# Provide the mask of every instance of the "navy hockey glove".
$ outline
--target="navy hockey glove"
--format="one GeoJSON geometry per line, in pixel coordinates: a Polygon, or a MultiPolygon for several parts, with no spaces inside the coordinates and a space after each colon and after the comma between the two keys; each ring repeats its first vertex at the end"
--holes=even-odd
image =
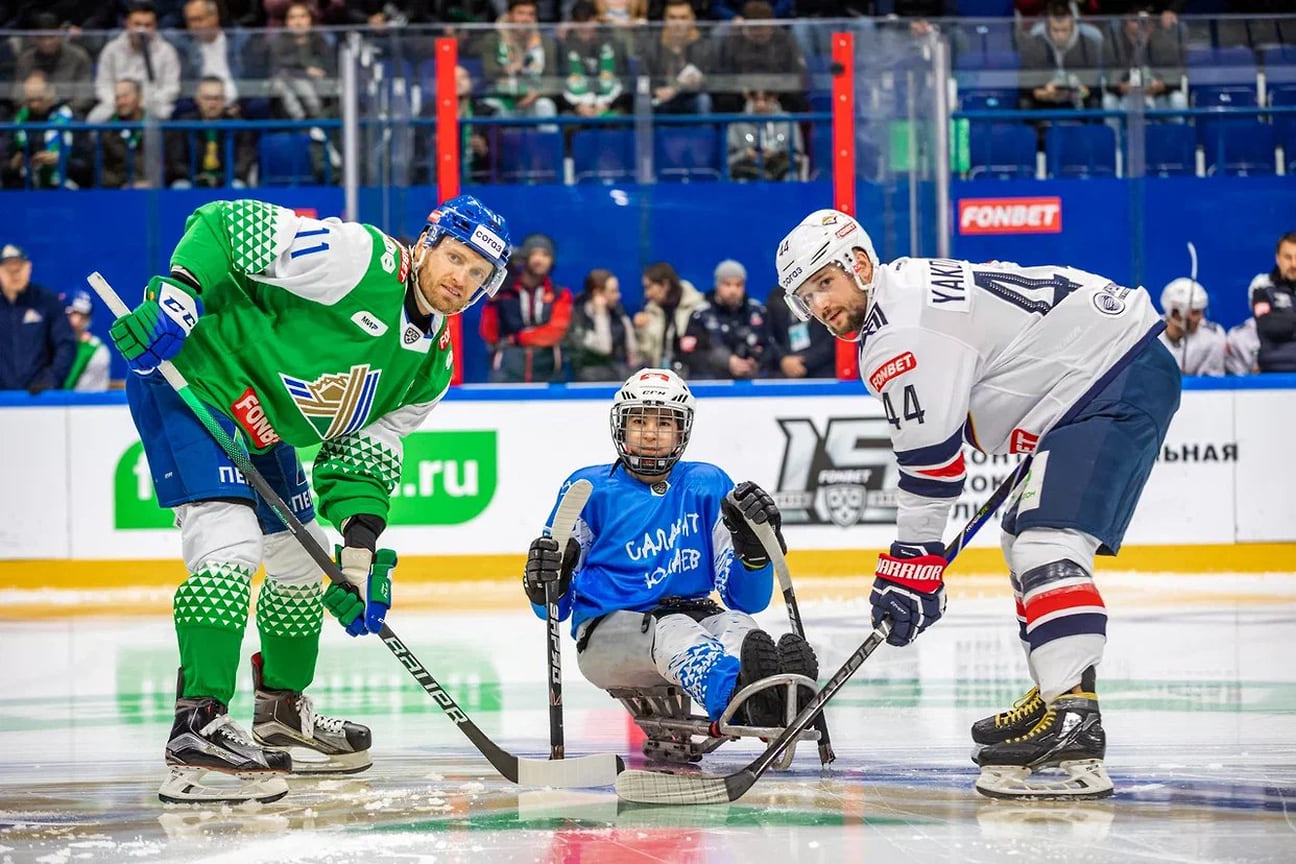
{"type": "Polygon", "coordinates": [[[114,322],[110,329],[110,337],[133,371],[143,374],[150,372],[163,362],[174,358],[182,348],[185,339],[193,329],[202,313],[202,304],[193,294],[191,288],[180,281],[169,277],[155,276],[149,282],[145,292],[145,300],[130,313],[114,322]]]}
{"type": "Polygon", "coordinates": [[[336,548],[336,554],[345,582],[330,584],[324,593],[323,604],[353,637],[381,631],[392,602],[391,575],[397,563],[397,554],[391,549],[375,549],[377,538],[385,526],[385,521],[376,516],[358,515],[343,522],[344,546],[336,548]]]}
{"type": "Polygon", "coordinates": [[[523,578],[523,589],[531,603],[542,607],[546,605],[545,586],[550,583],[555,583],[555,600],[565,596],[570,587],[572,575],[580,554],[580,545],[574,538],[569,538],[564,552],[560,553],[557,541],[546,535],[535,538],[530,545],[523,578]]]}
{"type": "Polygon", "coordinates": [[[787,549],[781,530],[781,514],[771,496],[752,481],[744,481],[736,486],[733,492],[734,501],[730,501],[727,495],[721,502],[721,517],[725,527],[731,532],[735,553],[747,569],[759,570],[769,564],[769,557],[759,539],[748,523],[748,519],[755,524],[769,523],[773,528],[780,547],[785,553],[787,549]]]}
{"type": "Polygon", "coordinates": [[[880,553],[870,598],[873,627],[878,626],[884,618],[890,619],[893,627],[887,640],[890,645],[905,646],[943,615],[946,601],[943,588],[943,573],[948,563],[943,556],[943,548],[940,543],[908,544],[896,542],[891,545],[890,554],[880,553]]]}

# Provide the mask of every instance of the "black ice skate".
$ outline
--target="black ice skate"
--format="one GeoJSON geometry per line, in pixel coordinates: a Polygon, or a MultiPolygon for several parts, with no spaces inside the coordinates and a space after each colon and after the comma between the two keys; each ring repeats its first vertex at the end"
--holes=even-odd
{"type": "MultiPolygon", "coordinates": [[[[778,649],[770,635],[765,631],[757,629],[749,632],[744,639],[740,652],[740,668],[734,691],[734,697],[748,686],[780,673],[780,659],[778,649]]],[[[745,698],[734,713],[731,722],[737,725],[760,727],[774,727],[784,725],[785,699],[784,687],[772,686],[754,692],[745,698]]]]}
{"type": "Polygon", "coordinates": [[[1106,743],[1097,697],[1093,692],[1061,695],[1048,706],[1037,723],[1026,734],[982,747],[976,758],[983,771],[975,784],[977,791],[990,797],[1018,799],[1027,798],[1082,799],[1102,798],[1112,794],[1113,786],[1103,764],[1106,743]],[[1053,779],[1038,772],[1053,768],[1061,769],[1061,774],[1053,779]]]}
{"type": "Polygon", "coordinates": [[[255,703],[252,733],[256,741],[268,747],[294,750],[293,771],[298,774],[358,773],[371,766],[371,734],[369,728],[353,722],[325,716],[315,712],[310,697],[298,692],[264,688],[262,681],[262,658],[258,652],[252,659],[255,693],[255,703]]]}
{"type": "Polygon", "coordinates": [[[286,795],[288,788],[283,776],[292,770],[292,760],[288,753],[263,748],[228,716],[226,706],[213,698],[177,699],[175,721],[164,753],[171,770],[159,790],[159,799],[168,803],[218,803],[237,804],[249,801],[272,802],[286,795]],[[238,779],[238,785],[221,784],[208,786],[202,782],[209,773],[231,776],[238,779]]]}
{"type": "MultiPolygon", "coordinates": [[[[817,683],[819,672],[817,657],[812,647],[803,637],[790,632],[782,635],[777,645],[780,671],[785,674],[794,674],[804,676],[817,683]]],[[[798,713],[815,696],[815,690],[799,686],[796,709],[794,713],[798,713]]]]}
{"type": "Polygon", "coordinates": [[[1014,702],[1012,708],[976,721],[971,728],[972,738],[975,746],[973,758],[976,762],[976,754],[984,745],[996,744],[1023,735],[1035,726],[1045,713],[1045,705],[1041,697],[1038,686],[1034,686],[1014,702]]]}

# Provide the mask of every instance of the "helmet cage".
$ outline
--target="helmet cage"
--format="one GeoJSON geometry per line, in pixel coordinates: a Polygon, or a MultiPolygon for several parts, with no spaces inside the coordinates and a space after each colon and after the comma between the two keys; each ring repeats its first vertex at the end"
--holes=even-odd
{"type": "Polygon", "coordinates": [[[669,472],[683,455],[690,438],[694,412],[692,408],[679,402],[635,398],[614,404],[610,413],[610,424],[613,442],[622,463],[631,471],[647,476],[657,476],[669,472]],[[656,418],[659,430],[663,422],[668,420],[674,425],[676,437],[675,445],[667,454],[656,456],[647,456],[630,452],[628,440],[630,426],[629,419],[634,416],[652,416],[656,418]]]}

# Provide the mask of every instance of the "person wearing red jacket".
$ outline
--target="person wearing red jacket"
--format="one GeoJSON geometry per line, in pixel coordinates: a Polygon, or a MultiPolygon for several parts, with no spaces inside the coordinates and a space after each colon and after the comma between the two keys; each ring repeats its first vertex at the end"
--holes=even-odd
{"type": "Polygon", "coordinates": [[[569,289],[554,284],[551,274],[555,260],[555,247],[551,238],[539,233],[526,236],[519,250],[512,279],[484,308],[480,324],[480,333],[493,355],[489,380],[493,383],[525,383],[563,380],[562,344],[571,320],[573,300],[569,289]]]}

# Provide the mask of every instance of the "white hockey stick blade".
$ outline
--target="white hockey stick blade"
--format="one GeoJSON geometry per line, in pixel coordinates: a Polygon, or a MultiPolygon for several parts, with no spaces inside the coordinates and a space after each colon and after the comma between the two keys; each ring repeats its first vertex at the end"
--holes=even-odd
{"type": "Polygon", "coordinates": [[[585,756],[548,761],[518,757],[517,784],[529,786],[559,788],[588,788],[612,786],[624,769],[624,763],[620,756],[613,754],[594,754],[585,756]]]}
{"type": "Polygon", "coordinates": [[[729,776],[670,774],[662,772],[631,769],[623,772],[616,779],[615,785],[618,797],[627,802],[668,805],[721,804],[737,801],[755,782],[758,777],[748,769],[729,776]]]}
{"type": "Polygon", "coordinates": [[[563,494],[550,529],[550,536],[558,541],[560,553],[565,551],[566,542],[571,535],[580,514],[594,489],[588,480],[581,479],[572,483],[563,494]]]}

